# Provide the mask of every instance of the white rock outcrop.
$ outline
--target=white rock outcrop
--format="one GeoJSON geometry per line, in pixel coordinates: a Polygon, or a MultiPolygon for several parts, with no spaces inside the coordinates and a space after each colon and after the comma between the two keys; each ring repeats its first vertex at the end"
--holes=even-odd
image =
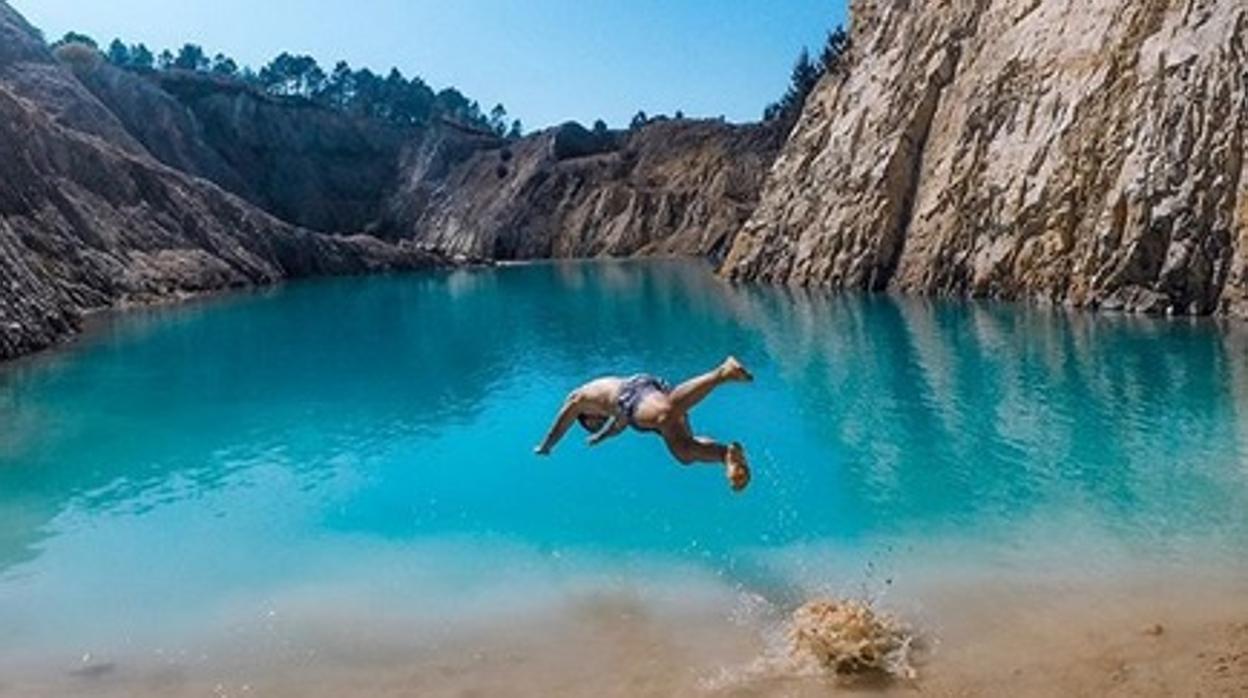
{"type": "Polygon", "coordinates": [[[768,177],[759,206],[730,249],[722,271],[730,278],[914,293],[1036,299],[1064,305],[1145,312],[1248,316],[1248,167],[1244,155],[1248,113],[1248,3],[1240,0],[858,0],[853,4],[852,44],[846,69],[823,78],[768,177]]]}

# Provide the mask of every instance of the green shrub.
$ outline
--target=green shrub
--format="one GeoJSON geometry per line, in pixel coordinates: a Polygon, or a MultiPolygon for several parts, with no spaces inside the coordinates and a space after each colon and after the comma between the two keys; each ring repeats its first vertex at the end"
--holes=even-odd
{"type": "Polygon", "coordinates": [[[77,71],[95,69],[104,58],[97,48],[85,43],[70,42],[61,44],[53,49],[53,53],[57,60],[77,71]]]}

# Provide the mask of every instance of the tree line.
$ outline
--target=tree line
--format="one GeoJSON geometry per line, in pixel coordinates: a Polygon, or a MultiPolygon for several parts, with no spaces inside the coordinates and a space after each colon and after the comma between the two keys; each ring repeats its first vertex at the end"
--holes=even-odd
{"type": "Polygon", "coordinates": [[[178,70],[203,73],[248,84],[274,96],[304,99],[323,106],[359,116],[401,125],[422,126],[441,119],[491,131],[501,137],[519,138],[524,130],[519,119],[509,120],[505,106],[498,104],[487,112],[455,88],[446,88],[436,91],[417,76],[406,78],[399,69],[393,68],[384,76],[365,68],[354,69],[345,61],[340,61],[327,73],[312,56],[282,53],[256,71],[221,53],[210,56],[200,45],[188,43],[175,53],[167,49],[155,54],[143,43],[131,44],[115,39],[103,50],[92,37],[76,32],[70,32],[51,46],[55,49],[72,45],[84,45],[102,54],[108,62],[120,68],[141,73],[178,70]]]}
{"type": "Polygon", "coordinates": [[[807,48],[802,49],[792,70],[788,89],[778,101],[770,104],[764,109],[763,117],[765,121],[775,121],[792,125],[798,118],[809,94],[825,74],[838,74],[844,67],[844,58],[850,46],[850,39],[843,27],[839,26],[828,33],[817,61],[813,61],[807,48]]]}
{"type": "MultiPolygon", "coordinates": [[[[144,43],[128,44],[116,38],[104,50],[86,34],[70,32],[52,46],[83,45],[102,54],[113,65],[136,72],[183,70],[204,73],[249,84],[271,95],[303,99],[354,115],[402,125],[424,126],[439,118],[490,131],[502,137],[519,138],[524,132],[519,119],[510,120],[502,103],[485,112],[478,103],[452,87],[435,91],[418,76],[408,79],[395,67],[385,77],[366,68],[354,69],[345,61],[339,61],[328,73],[311,56],[282,53],[257,71],[219,52],[211,56],[199,45],[188,43],[175,53],[166,49],[155,55],[144,43]]],[[[793,125],[799,116],[807,98],[822,77],[842,70],[851,39],[840,25],[828,33],[817,60],[803,47],[791,71],[789,87],[779,100],[764,107],[763,121],[793,125]]],[[[628,126],[633,129],[669,118],[664,115],[649,116],[643,111],[636,114],[628,126]]],[[[608,129],[601,119],[593,125],[595,133],[608,129]]],[[[684,113],[677,111],[674,119],[684,119],[684,113]]]]}

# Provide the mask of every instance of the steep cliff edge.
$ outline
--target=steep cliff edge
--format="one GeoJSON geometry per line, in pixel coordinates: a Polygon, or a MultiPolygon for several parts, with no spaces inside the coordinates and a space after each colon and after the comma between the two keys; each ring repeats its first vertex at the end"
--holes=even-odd
{"type": "Polygon", "coordinates": [[[215,289],[265,283],[293,276],[357,272],[433,264],[442,259],[407,245],[396,245],[363,236],[344,238],[326,236],[293,227],[209,183],[159,164],[121,125],[120,121],[54,60],[21,18],[0,2],[0,360],[45,347],[77,328],[83,313],[130,302],[147,302],[215,289]]]}
{"type": "Polygon", "coordinates": [[[136,141],[166,165],[210,180],[288,222],[328,233],[360,232],[377,219],[398,175],[398,160],[404,145],[417,131],[353,116],[300,99],[272,97],[238,81],[195,72],[174,70],[140,73],[120,69],[100,59],[72,64],[75,75],[136,141]]]}
{"type": "Polygon", "coordinates": [[[935,4],[896,0],[859,0],[854,3],[850,70],[825,78],[813,94],[770,175],[759,205],[725,260],[722,272],[731,278],[918,293],[1036,299],[1073,306],[1148,312],[1248,315],[1248,175],[1244,153],[1248,114],[1248,7],[1239,0],[955,0],[935,4]]]}
{"type": "Polygon", "coordinates": [[[398,160],[403,147],[419,130],[391,125],[377,120],[354,117],[304,100],[276,98],[239,84],[198,73],[173,71],[160,74],[159,86],[188,108],[202,129],[204,141],[223,158],[246,185],[238,192],[285,221],[326,232],[360,232],[377,220],[398,176],[398,160]]]}
{"type": "Polygon", "coordinates": [[[126,130],[155,158],[174,169],[213,181],[220,186],[259,205],[259,197],[244,177],[214,149],[197,117],[189,108],[163,89],[153,77],[117,68],[98,55],[68,66],[81,83],[118,119],[126,130]]]}
{"type": "Polygon", "coordinates": [[[593,133],[571,123],[509,143],[483,135],[443,129],[429,134],[404,154],[400,183],[379,229],[389,236],[406,237],[451,252],[501,259],[613,256],[652,254],[722,255],[756,203],[766,171],[780,145],[781,135],[770,126],[683,120],[659,120],[625,132],[593,133]]]}

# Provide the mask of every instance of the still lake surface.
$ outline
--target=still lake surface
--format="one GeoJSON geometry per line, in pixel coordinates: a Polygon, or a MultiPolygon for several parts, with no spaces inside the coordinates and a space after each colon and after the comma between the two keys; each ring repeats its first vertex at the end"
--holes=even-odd
{"type": "Polygon", "coordinates": [[[309,282],[116,317],[72,347],[0,368],[0,662],[75,666],[80,659],[194,651],[206,628],[248,642],[282,643],[282,620],[314,615],[403,617],[411,632],[599,588],[657,589],[676,597],[712,587],[756,594],[780,603],[821,588],[886,596],[896,583],[921,605],[926,581],[964,574],[980,578],[1114,576],[1128,566],[1222,569],[1242,562],[1248,549],[1248,337],[1242,329],[1209,323],[1092,316],[1010,305],[940,302],[728,286],[696,262],[554,264],[309,282]],[[755,384],[724,386],[693,413],[696,432],[745,443],[755,478],[745,495],[730,494],[720,468],[676,466],[657,437],[630,433],[591,450],[575,429],[548,459],[531,454],[566,392],[594,375],[650,371],[676,381],[714,366],[727,354],[736,354],[757,375],[755,384]]]}

